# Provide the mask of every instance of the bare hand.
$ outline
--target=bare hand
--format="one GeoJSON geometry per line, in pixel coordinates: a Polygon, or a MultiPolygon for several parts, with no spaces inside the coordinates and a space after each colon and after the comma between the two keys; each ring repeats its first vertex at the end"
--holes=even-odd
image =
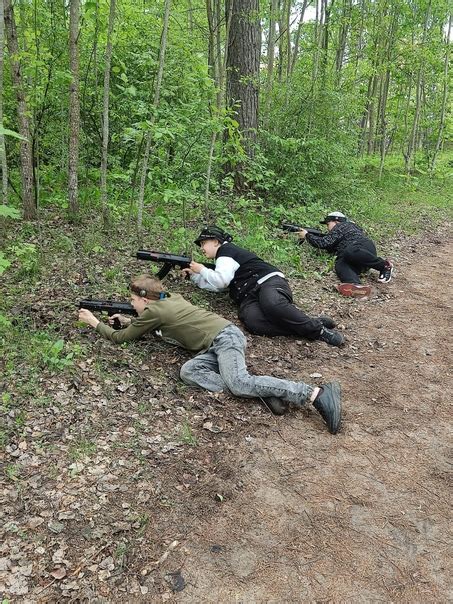
{"type": "Polygon", "coordinates": [[[197,274],[201,272],[201,271],[204,267],[204,265],[200,263],[193,261],[191,261],[190,265],[190,269],[192,272],[192,274],[195,273],[197,274]]]}
{"type": "Polygon", "coordinates": [[[189,277],[195,273],[189,268],[183,268],[185,269],[181,269],[181,274],[183,275],[183,279],[187,277],[189,277]]]}
{"type": "Polygon", "coordinates": [[[303,230],[297,232],[296,234],[298,238],[302,239],[306,239],[305,238],[308,233],[305,229],[301,229],[303,230]]]}
{"type": "Polygon", "coordinates": [[[95,328],[96,328],[99,322],[99,320],[88,310],[83,308],[79,310],[79,321],[80,321],[89,325],[95,328]]]}
{"type": "Polygon", "coordinates": [[[131,318],[125,316],[118,313],[115,314],[109,317],[109,324],[113,324],[116,318],[117,319],[118,319],[122,327],[128,326],[131,322],[131,318]]]}

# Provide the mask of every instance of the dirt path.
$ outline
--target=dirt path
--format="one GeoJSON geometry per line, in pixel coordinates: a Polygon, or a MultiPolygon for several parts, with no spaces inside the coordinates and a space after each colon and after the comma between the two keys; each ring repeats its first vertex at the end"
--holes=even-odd
{"type": "MultiPolygon", "coordinates": [[[[453,541],[451,517],[452,423],[452,306],[453,240],[445,245],[445,234],[438,240],[394,240],[398,274],[388,286],[378,286],[369,302],[342,298],[333,291],[334,275],[317,282],[294,282],[296,298],[311,313],[331,314],[343,325],[348,344],[343,349],[286,338],[249,337],[248,363],[252,372],[322,383],[338,378],[343,385],[344,425],[340,435],[330,436],[316,412],[309,410],[276,418],[256,402],[186,388],[178,379],[179,367],[190,355],[150,337],[124,349],[98,339],[92,332],[54,318],[74,315],[74,301],[107,287],[102,280],[106,267],[93,261],[93,276],[80,274],[77,254],[52,264],[52,272],[21,298],[20,311],[33,319],[33,329],[50,337],[52,323],[65,342],[83,345],[83,353],[68,370],[56,371],[43,363],[28,385],[20,377],[28,368],[16,357],[17,378],[2,396],[7,442],[0,453],[4,469],[0,474],[0,600],[31,603],[68,602],[274,603],[301,602],[453,602],[453,541]]],[[[168,283],[196,303],[202,303],[234,321],[237,311],[221,295],[204,299],[189,285],[169,278],[168,283]]],[[[109,261],[125,274],[134,274],[136,260],[113,250],[109,261]]]]}
{"type": "Polygon", "coordinates": [[[178,561],[187,586],[175,597],[178,602],[408,602],[453,602],[453,574],[451,474],[452,466],[452,302],[453,246],[432,242],[423,247],[423,252],[400,257],[398,275],[388,287],[388,298],[350,304],[345,311],[355,319],[349,322],[347,331],[351,344],[343,354],[329,353],[321,366],[308,359],[308,369],[322,373],[324,381],[336,377],[342,381],[344,396],[344,429],[335,438],[322,431],[312,412],[275,419],[274,428],[262,436],[245,438],[241,444],[234,497],[221,503],[217,514],[192,532],[178,561]]]}

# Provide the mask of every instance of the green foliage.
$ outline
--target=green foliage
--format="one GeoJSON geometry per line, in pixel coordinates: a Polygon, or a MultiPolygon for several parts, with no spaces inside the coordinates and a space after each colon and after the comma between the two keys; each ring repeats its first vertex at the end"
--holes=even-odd
{"type": "Polygon", "coordinates": [[[0,276],[11,264],[11,263],[6,257],[2,251],[0,251],[0,276]]]}
{"type": "Polygon", "coordinates": [[[0,126],[0,135],[6,136],[10,136],[17,139],[22,140],[26,140],[26,138],[16,132],[4,127],[1,123],[0,126]]]}
{"type": "Polygon", "coordinates": [[[73,461],[77,461],[86,457],[90,457],[96,453],[97,447],[95,443],[84,437],[79,437],[76,441],[69,449],[68,455],[73,461]]]}
{"type": "Polygon", "coordinates": [[[34,244],[26,243],[19,243],[15,245],[12,245],[9,249],[16,257],[18,259],[20,266],[19,275],[31,276],[36,275],[38,271],[38,255],[36,247],[34,244]]]}
{"type": "Polygon", "coordinates": [[[48,334],[44,332],[38,333],[32,336],[32,342],[35,348],[35,353],[43,366],[46,366],[53,370],[62,370],[73,365],[74,352],[72,351],[65,354],[65,343],[63,339],[59,339],[55,341],[49,338],[48,334]]]}
{"type": "Polygon", "coordinates": [[[73,239],[62,233],[58,233],[55,243],[56,250],[64,252],[73,252],[75,245],[73,239]]]}
{"type": "Polygon", "coordinates": [[[1,313],[0,314],[0,331],[3,329],[8,329],[10,326],[11,328],[11,323],[6,316],[1,313]]]}
{"type": "Polygon", "coordinates": [[[5,218],[20,219],[20,212],[15,208],[4,204],[0,204],[0,218],[5,218]]]}
{"type": "Polygon", "coordinates": [[[181,442],[188,445],[195,446],[197,445],[197,441],[196,437],[193,433],[191,427],[187,421],[185,421],[182,425],[180,431],[180,436],[181,442]]]}

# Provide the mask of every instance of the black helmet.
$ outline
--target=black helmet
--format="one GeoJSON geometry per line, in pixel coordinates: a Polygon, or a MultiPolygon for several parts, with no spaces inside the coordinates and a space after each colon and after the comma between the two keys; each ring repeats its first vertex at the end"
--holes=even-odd
{"type": "Polygon", "coordinates": [[[234,239],[231,235],[215,225],[211,225],[213,226],[208,226],[203,229],[198,237],[194,242],[197,246],[201,247],[201,241],[212,239],[216,239],[222,244],[225,242],[230,242],[234,239]]]}

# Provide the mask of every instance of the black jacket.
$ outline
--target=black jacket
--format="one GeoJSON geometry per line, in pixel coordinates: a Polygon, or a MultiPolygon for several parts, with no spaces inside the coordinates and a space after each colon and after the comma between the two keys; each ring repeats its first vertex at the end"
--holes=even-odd
{"type": "Polygon", "coordinates": [[[339,258],[350,244],[363,241],[369,241],[369,238],[365,234],[362,229],[352,222],[346,221],[348,222],[338,222],[328,234],[320,236],[309,233],[305,236],[310,245],[320,249],[324,249],[329,252],[335,253],[339,258]]]}

